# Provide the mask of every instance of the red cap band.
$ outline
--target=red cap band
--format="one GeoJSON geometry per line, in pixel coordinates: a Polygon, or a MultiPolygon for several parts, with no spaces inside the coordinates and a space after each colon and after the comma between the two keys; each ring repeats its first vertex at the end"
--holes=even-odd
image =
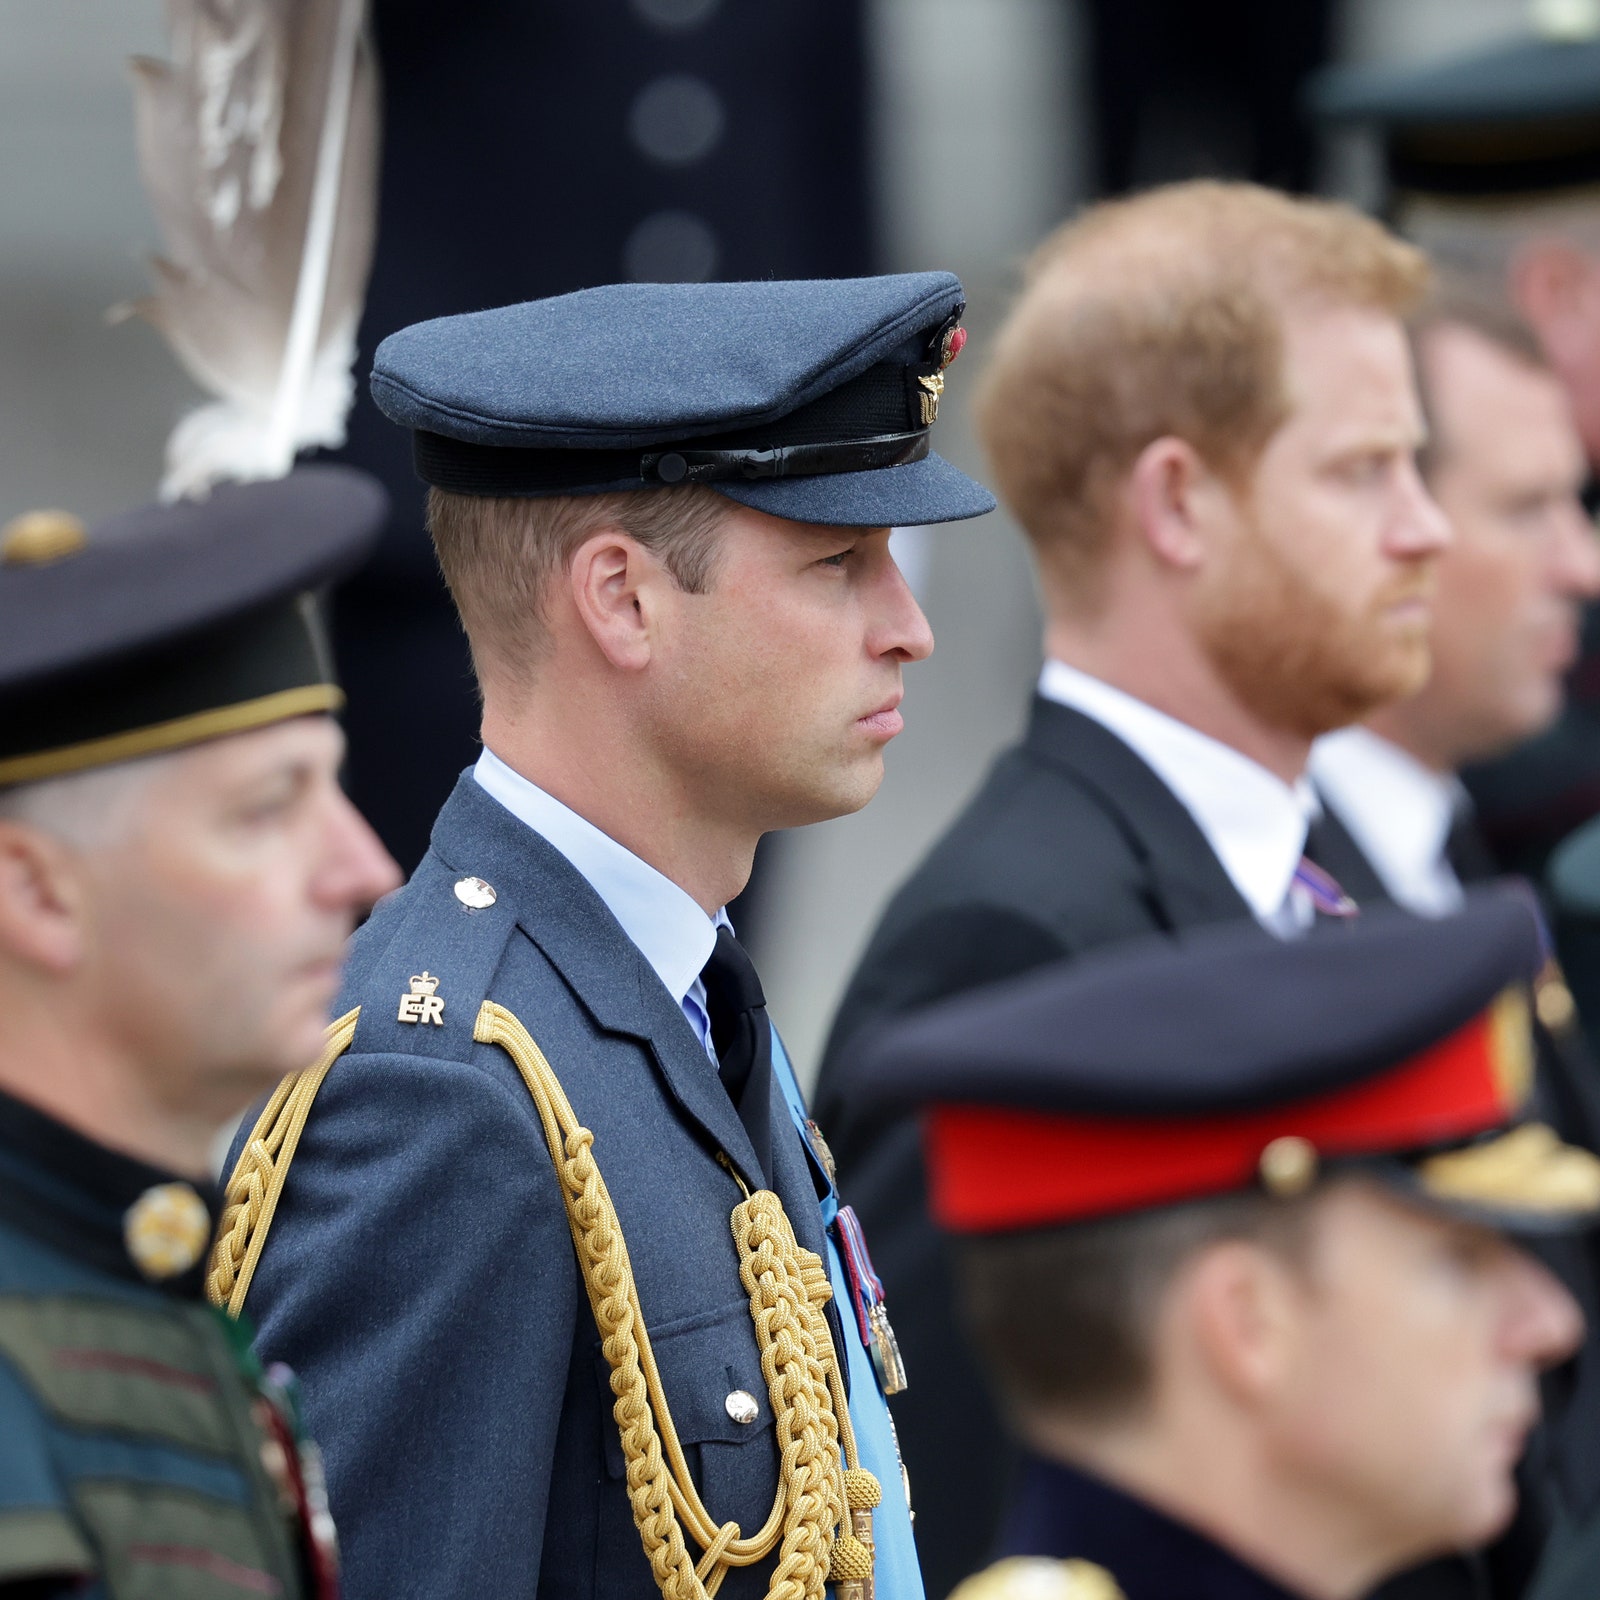
{"type": "Polygon", "coordinates": [[[1416,1057],[1351,1087],[1260,1111],[1153,1119],[1081,1116],[980,1105],[935,1106],[928,1114],[925,1130],[932,1207],[938,1222],[955,1232],[980,1233],[1062,1223],[1240,1190],[1254,1184],[1263,1148],[1281,1136],[1299,1136],[1328,1157],[1383,1154],[1432,1147],[1504,1125],[1525,1099],[1531,1076],[1525,1000],[1519,990],[1506,990],[1488,1011],[1416,1057]]]}

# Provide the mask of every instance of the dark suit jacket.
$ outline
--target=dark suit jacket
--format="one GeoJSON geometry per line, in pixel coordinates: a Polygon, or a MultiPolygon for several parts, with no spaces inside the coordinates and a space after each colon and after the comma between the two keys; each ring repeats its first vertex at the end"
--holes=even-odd
{"type": "MultiPolygon", "coordinates": [[[[862,1216],[906,1360],[910,1388],[895,1401],[895,1416],[911,1481],[925,1584],[934,1597],[988,1560],[1007,1492],[1012,1456],[991,1399],[959,1328],[948,1248],[929,1219],[916,1124],[857,1117],[852,1098],[852,1043],[872,1024],[898,1012],[1115,942],[1251,917],[1251,913],[1188,811],[1141,758],[1097,721],[1056,703],[1036,697],[1024,741],[999,758],[981,789],[888,906],[841,1004],[822,1067],[815,1105],[839,1163],[841,1189],[862,1216]]],[[[1336,857],[1323,862],[1358,901],[1377,884],[1342,830],[1335,830],[1336,857]]]]}
{"type": "MultiPolygon", "coordinates": [[[[329,1071],[302,1139],[246,1305],[264,1359],[288,1361],[303,1381],[308,1422],[325,1451],[332,1508],[342,1534],[348,1600],[480,1596],[508,1600],[660,1600],[631,1515],[605,1366],[535,1105],[509,1057],[472,1036],[485,995],[514,1011],[542,1048],[582,1123],[595,1133],[595,1154],[622,1223],[656,1360],[685,1451],[712,1515],[758,1529],[772,1506],[779,1471],[773,1419],[728,1217],[741,1196],[723,1153],[754,1190],[763,1182],[748,1135],[685,1016],[590,886],[566,860],[466,776],[439,817],[430,851],[407,887],[382,904],[357,937],[339,1009],[363,1008],[352,1049],[329,1071]],[[438,977],[443,1026],[399,1023],[396,1003],[424,969],[438,977]],[[498,893],[491,908],[468,911],[452,891],[466,873],[486,879],[498,893]],[[755,1422],[734,1421],[724,1402],[738,1388],[757,1399],[755,1422]]],[[[826,1250],[811,1170],[781,1095],[773,1093],[772,1178],[802,1245],[826,1250]]],[[[733,1570],[720,1593],[745,1598],[765,1593],[771,1562],[733,1570]]]]}

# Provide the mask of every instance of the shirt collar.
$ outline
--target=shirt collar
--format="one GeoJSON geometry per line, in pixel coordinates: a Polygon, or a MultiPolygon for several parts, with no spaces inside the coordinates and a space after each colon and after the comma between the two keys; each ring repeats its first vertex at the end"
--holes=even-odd
{"type": "Polygon", "coordinates": [[[716,944],[716,928],[729,923],[724,909],[711,918],[685,890],[568,807],[508,766],[485,746],[474,768],[475,781],[492,797],[560,852],[593,888],[680,1006],[693,989],[716,944]]]}
{"type": "Polygon", "coordinates": [[[1454,909],[1461,903],[1462,889],[1445,852],[1453,824],[1469,802],[1458,778],[1429,769],[1406,750],[1359,725],[1326,735],[1314,744],[1310,765],[1311,776],[1396,901],[1422,915],[1441,915],[1454,909]]]}
{"type": "Polygon", "coordinates": [[[1091,717],[1121,739],[1146,762],[1191,814],[1232,882],[1258,919],[1270,921],[1280,913],[1304,851],[1308,825],[1320,812],[1314,789],[1304,776],[1291,786],[1240,752],[1099,679],[1052,658],[1044,664],[1038,686],[1039,694],[1091,717]]]}

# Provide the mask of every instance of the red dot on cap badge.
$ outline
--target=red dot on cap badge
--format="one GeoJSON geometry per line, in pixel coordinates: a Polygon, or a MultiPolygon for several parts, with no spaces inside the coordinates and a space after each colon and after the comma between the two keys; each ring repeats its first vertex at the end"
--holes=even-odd
{"type": "Polygon", "coordinates": [[[964,327],[958,326],[949,330],[944,334],[941,347],[941,365],[948,366],[959,355],[967,340],[967,333],[964,327]]]}

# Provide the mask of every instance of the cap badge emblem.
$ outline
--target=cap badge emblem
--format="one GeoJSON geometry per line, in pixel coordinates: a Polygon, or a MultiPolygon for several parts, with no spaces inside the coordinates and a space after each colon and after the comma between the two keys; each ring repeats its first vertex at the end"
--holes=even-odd
{"type": "Polygon", "coordinates": [[[918,376],[916,380],[919,390],[920,418],[923,426],[930,426],[936,421],[945,383],[943,372],[959,355],[967,339],[966,330],[958,325],[945,330],[940,342],[939,369],[931,374],[918,376]]]}
{"type": "Polygon", "coordinates": [[[212,1232],[212,1217],[195,1189],[186,1183],[175,1181],[156,1185],[145,1190],[125,1212],[123,1221],[124,1241],[130,1257],[147,1280],[162,1281],[186,1272],[200,1260],[209,1245],[212,1232]]]}
{"type": "Polygon", "coordinates": [[[402,1023],[443,1025],[444,999],[436,994],[439,979],[425,970],[422,974],[411,976],[409,993],[401,995],[397,1020],[402,1023]]]}
{"type": "Polygon", "coordinates": [[[1286,1135],[1271,1140],[1261,1151],[1258,1168],[1262,1184],[1268,1193],[1278,1198],[1291,1198],[1304,1193],[1316,1179],[1318,1167],[1318,1156],[1314,1145],[1302,1136],[1286,1135]]]}

